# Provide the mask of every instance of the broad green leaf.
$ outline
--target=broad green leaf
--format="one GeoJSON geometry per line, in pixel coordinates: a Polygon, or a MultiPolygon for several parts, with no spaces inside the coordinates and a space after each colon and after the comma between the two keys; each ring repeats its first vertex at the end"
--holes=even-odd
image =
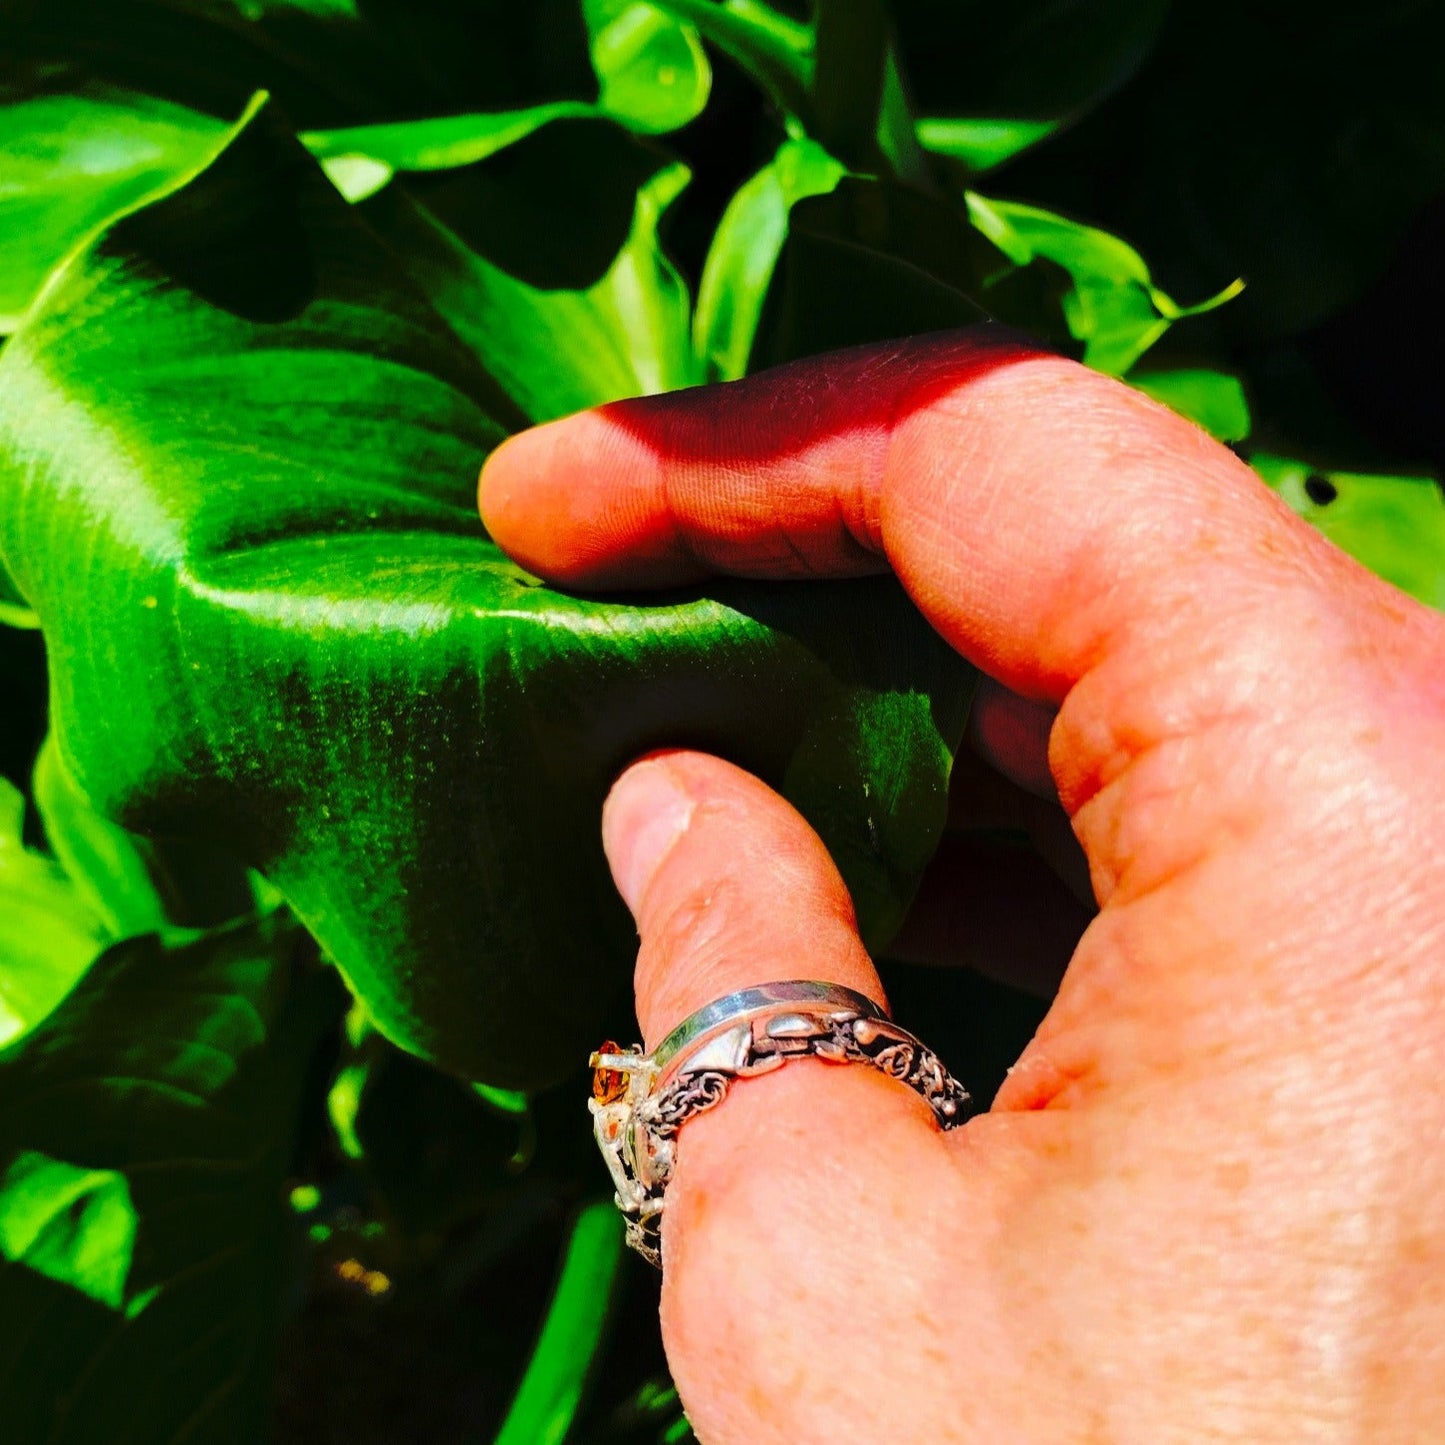
{"type": "Polygon", "coordinates": [[[514,566],[482,535],[474,509],[475,474],[513,407],[385,247],[265,112],[190,186],[123,221],[64,271],[0,357],[0,549],[44,621],[52,665],[53,727],[65,768],[101,812],[134,831],[190,834],[229,846],[277,885],[393,1041],[480,1083],[528,1088],[574,1067],[629,979],[635,936],[609,881],[597,831],[601,800],[620,766],[650,746],[687,743],[724,753],[780,787],[823,833],[853,891],[865,932],[877,945],[897,924],[943,824],[950,757],[963,728],[971,676],[886,578],[802,588],[735,583],[679,595],[591,601],[547,589],[514,566]]]}
{"type": "Polygon", "coordinates": [[[104,923],[58,862],[23,846],[24,799],[11,783],[0,778],[0,1049],[36,1026],[65,996],[110,940],[104,923]]]}
{"type": "Polygon", "coordinates": [[[1249,458],[1256,471],[1293,508],[1364,565],[1428,605],[1445,611],[1445,496],[1438,480],[1425,476],[1376,475],[1314,468],[1303,462],[1259,452],[1249,458]]]}
{"type": "Polygon", "coordinates": [[[970,221],[1019,268],[1041,257],[1068,273],[1073,284],[1062,300],[1071,335],[1084,344],[1084,363],[1113,375],[1123,375],[1163,336],[1173,322],[1211,310],[1238,295],[1243,283],[1236,282],[1205,301],[1189,307],[1180,306],[1154,285],[1142,256],[1120,238],[1042,209],[987,197],[971,191],[965,196],[970,221]]]}
{"type": "Polygon", "coordinates": [[[996,117],[924,117],[917,122],[917,137],[920,145],[931,152],[961,162],[969,174],[982,174],[1043,140],[1057,129],[1058,121],[996,117]]]}
{"type": "Polygon", "coordinates": [[[598,108],[643,134],[673,131],[695,119],[706,105],[711,85],[711,69],[695,28],[680,21],[655,5],[634,0],[582,0],[591,38],[591,54],[601,87],[598,108]]]}
{"type": "Polygon", "coordinates": [[[494,1445],[563,1445],[576,1417],[588,1376],[604,1344],[603,1335],[624,1250],[620,1217],[612,1201],[590,1204],[577,1218],[568,1241],[555,1291],[530,1361],[497,1437],[494,1445]]]}
{"type": "Polygon", "coordinates": [[[539,422],[622,397],[683,387],[699,379],[691,354],[687,288],[661,250],[656,230],[663,213],[688,182],[687,168],[678,163],[663,168],[638,190],[631,234],[604,275],[593,285],[578,289],[533,286],[471,248],[421,204],[391,192],[368,205],[368,220],[394,247],[399,261],[456,333],[487,362],[488,368],[528,419],[539,422]]]}
{"type": "Polygon", "coordinates": [[[269,923],[210,935],[182,949],[166,950],[153,938],[115,946],[35,1031],[0,1054],[0,1359],[0,1411],[9,1437],[40,1445],[85,1445],[119,1437],[161,1442],[201,1439],[247,1445],[264,1434],[272,1344],[281,1306],[288,1230],[283,1180],[294,1147],[296,1110],[316,1042],[335,1017],[336,993],[323,974],[290,986],[297,929],[269,923]]]}
{"type": "Polygon", "coordinates": [[[732,380],[745,374],[768,288],[788,232],[788,218],[793,206],[803,198],[829,192],[846,173],[846,168],[812,140],[786,140],[770,163],[748,180],[731,199],[715,232],[702,273],[694,322],[694,344],[711,380],[732,380]]]}
{"type": "Polygon", "coordinates": [[[1175,411],[1187,417],[1219,439],[1228,442],[1241,441],[1250,434],[1252,423],[1250,408],[1240,378],[1231,374],[1205,368],[1179,368],[1130,374],[1127,379],[1131,384],[1175,411]]]}
{"type": "Polygon", "coordinates": [[[42,94],[0,106],[0,152],[5,158],[0,181],[0,331],[12,331],[51,270],[79,243],[122,212],[166,190],[210,157],[226,128],[210,117],[151,97],[104,91],[88,95],[42,94]]]}

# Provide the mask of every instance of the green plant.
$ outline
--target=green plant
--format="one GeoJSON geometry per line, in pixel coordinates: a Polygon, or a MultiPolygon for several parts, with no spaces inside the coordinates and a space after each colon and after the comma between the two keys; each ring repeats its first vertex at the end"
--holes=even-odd
{"type": "MultiPolygon", "coordinates": [[[[1290,433],[1254,400],[1277,393],[1268,345],[1357,290],[1414,205],[1442,182],[1428,152],[1348,179],[1370,223],[1342,228],[1320,287],[1246,287],[1177,238],[1159,261],[1191,281],[1181,304],[1121,238],[1050,208],[1048,158],[1137,100],[1153,47],[1195,40],[1199,9],[1182,3],[986,7],[869,0],[581,0],[518,7],[447,0],[58,0],[0,7],[0,255],[0,623],[44,631],[50,732],[26,786],[0,803],[0,1412],[23,1441],[91,1442],[125,1396],[132,1440],[251,1440],[265,1435],[272,1342],[286,1319],[292,1347],[341,1290],[413,1323],[448,1300],[467,1375],[489,1391],[467,1421],[498,1421],[523,1341],[511,1321],[459,1299],[517,1259],[540,1281],[564,1217],[602,1188],[575,1096],[578,1064],[604,1027],[625,1028],[631,933],[600,856],[597,809],[615,769],[646,746],[683,741],[727,753],[784,789],[826,838],[882,951],[939,836],[972,679],[886,580],[793,589],[735,584],[628,602],[579,598],[539,585],[482,536],[471,498],[480,459],[508,431],[600,401],[716,380],[820,350],[997,316],[1130,381],[1256,455],[1261,476],[1367,563],[1435,605],[1445,605],[1445,510],[1433,480],[1385,475],[1336,437],[1290,433]],[[1045,194],[1012,199],[1031,165],[1045,194]]],[[[605,1302],[626,1288],[610,1214],[582,1208],[550,1310],[499,1439],[681,1439],[676,1397],[629,1359],[614,1397],[578,1414],[589,1364],[606,1355],[605,1302]]],[[[1401,130],[1439,140],[1445,121],[1406,95],[1401,130]]],[[[1204,205],[1215,231],[1241,233],[1235,206],[1204,205]]]]}

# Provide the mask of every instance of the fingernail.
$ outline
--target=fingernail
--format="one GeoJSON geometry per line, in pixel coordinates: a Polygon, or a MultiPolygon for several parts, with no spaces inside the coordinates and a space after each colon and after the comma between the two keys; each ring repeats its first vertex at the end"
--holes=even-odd
{"type": "Polygon", "coordinates": [[[641,898],[665,857],[688,827],[696,804],[662,760],[646,760],[636,764],[616,782],[603,810],[603,841],[615,884],[635,918],[641,898]]]}

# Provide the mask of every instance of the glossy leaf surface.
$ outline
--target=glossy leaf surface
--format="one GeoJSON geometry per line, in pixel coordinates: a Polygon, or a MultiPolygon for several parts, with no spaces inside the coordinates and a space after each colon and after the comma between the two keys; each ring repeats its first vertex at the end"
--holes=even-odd
{"type": "Polygon", "coordinates": [[[460,1073],[502,1086],[551,1079],[577,1059],[630,974],[632,931],[606,875],[598,833],[599,804],[616,769],[649,745],[687,743],[722,751],[783,788],[830,842],[875,944],[895,926],[942,825],[951,752],[962,728],[970,675],[887,580],[790,589],[738,584],[684,597],[589,601],[550,591],[509,563],[479,530],[472,497],[477,466],[515,410],[486,372],[485,327],[469,349],[303,152],[263,113],[192,186],[122,222],[64,275],[0,359],[0,470],[5,496],[0,547],[50,640],[56,740],[69,773],[105,813],[135,830],[194,834],[223,842],[275,881],[393,1040],[460,1073]]]}
{"type": "Polygon", "coordinates": [[[150,1442],[197,1440],[246,1445],[262,1436],[285,1250],[282,1179],[293,1144],[296,1106],[313,1047],[334,1013],[335,991],[319,973],[292,990],[290,960],[299,931],[268,925],[227,931],[171,952],[151,938],[113,947],[40,1028],[0,1054],[0,1355],[0,1411],[9,1437],[39,1445],[88,1445],[120,1435],[150,1442]]]}

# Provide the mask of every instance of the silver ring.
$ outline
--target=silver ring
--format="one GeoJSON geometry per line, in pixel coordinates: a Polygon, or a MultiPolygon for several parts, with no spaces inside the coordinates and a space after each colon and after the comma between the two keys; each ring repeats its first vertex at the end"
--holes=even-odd
{"type": "Polygon", "coordinates": [[[718,999],[688,1017],[648,1055],[639,1044],[624,1050],[609,1041],[592,1054],[593,1097],[589,1102],[596,1138],[616,1188],[616,1203],[626,1219],[627,1243],[660,1268],[660,1230],[665,1191],[675,1169],[678,1132],[689,1119],[721,1103],[733,1079],[766,1073],[796,1058],[813,1057],[836,1063],[864,1063],[909,1086],[928,1103],[942,1129],[952,1129],[965,1121],[969,1095],[920,1040],[891,1022],[878,1004],[853,990],[820,981],[788,981],[749,988],[718,999]]]}

